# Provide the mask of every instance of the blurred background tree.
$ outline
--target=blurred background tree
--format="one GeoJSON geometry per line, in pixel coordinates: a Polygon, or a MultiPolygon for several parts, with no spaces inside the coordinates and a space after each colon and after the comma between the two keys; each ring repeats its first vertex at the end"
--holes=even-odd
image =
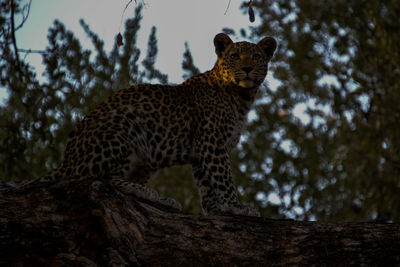
{"type": "MultiPolygon", "coordinates": [[[[399,50],[400,4],[396,1],[349,1],[283,0],[277,1],[261,0],[252,2],[258,26],[240,31],[240,35],[255,42],[265,36],[274,36],[278,41],[278,49],[270,65],[275,82],[263,87],[249,117],[249,122],[237,150],[231,158],[241,199],[256,204],[264,216],[274,218],[314,219],[321,221],[356,221],[361,220],[400,221],[400,54],[399,50]]],[[[67,30],[60,21],[55,21],[48,34],[49,46],[42,52],[46,81],[38,81],[32,67],[22,59],[17,63],[11,40],[9,17],[10,11],[8,2],[2,2],[0,12],[0,47],[0,86],[8,89],[9,96],[5,104],[0,107],[0,179],[16,181],[40,176],[55,168],[61,159],[67,135],[85,114],[112,93],[126,86],[145,82],[168,83],[168,77],[155,68],[157,49],[156,28],[151,31],[144,61],[138,62],[141,51],[137,47],[136,42],[141,20],[141,4],[136,10],[135,16],[127,21],[124,35],[124,46],[119,47],[115,44],[111,52],[105,52],[103,41],[81,20],[81,25],[93,43],[93,51],[83,49],[73,33],[67,30]]],[[[200,213],[198,193],[193,181],[190,166],[164,169],[149,183],[163,195],[172,196],[179,200],[187,212],[200,213]]],[[[200,72],[193,62],[189,47],[186,43],[182,66],[185,79],[200,72]]],[[[15,7],[16,14],[25,11],[16,2],[15,7]]],[[[233,34],[233,30],[224,27],[223,31],[233,34]]]]}
{"type": "MultiPolygon", "coordinates": [[[[140,5],[136,10],[134,18],[127,20],[124,37],[126,45],[119,49],[116,44],[110,53],[106,53],[103,48],[104,44],[82,19],[80,23],[94,45],[96,54],[92,61],[91,57],[92,51],[83,49],[79,41],[72,32],[68,31],[61,22],[55,21],[48,34],[48,45],[44,51],[40,51],[43,57],[45,82],[39,82],[36,78],[36,74],[31,71],[32,67],[23,61],[19,62],[19,68],[11,46],[9,22],[8,1],[1,10],[1,28],[5,29],[1,37],[1,86],[7,88],[9,95],[5,105],[0,107],[0,121],[2,130],[0,134],[1,167],[0,172],[0,178],[7,180],[19,180],[41,176],[57,166],[61,159],[67,135],[78,121],[105,98],[117,90],[146,80],[146,75],[139,70],[139,64],[138,60],[140,52],[136,45],[137,33],[140,27],[141,13],[140,5]]],[[[145,59],[147,69],[153,71],[154,64],[150,58],[157,56],[149,53],[145,59]]],[[[20,2],[14,2],[15,10],[23,12],[16,4],[20,2]]],[[[166,76],[155,76],[166,82],[166,76]]],[[[154,38],[155,31],[150,38],[154,38]]],[[[153,48],[149,45],[149,52],[153,48]]]]}
{"type": "Polygon", "coordinates": [[[399,221],[400,217],[400,104],[400,34],[400,1],[377,1],[349,0],[327,1],[305,0],[253,1],[253,7],[260,22],[251,32],[251,38],[256,39],[269,35],[277,37],[279,45],[270,68],[279,84],[276,88],[265,88],[255,110],[256,116],[249,124],[242,147],[235,156],[235,173],[243,186],[249,201],[258,200],[266,215],[271,217],[288,216],[300,219],[313,219],[329,221],[360,220],[399,221]]]}

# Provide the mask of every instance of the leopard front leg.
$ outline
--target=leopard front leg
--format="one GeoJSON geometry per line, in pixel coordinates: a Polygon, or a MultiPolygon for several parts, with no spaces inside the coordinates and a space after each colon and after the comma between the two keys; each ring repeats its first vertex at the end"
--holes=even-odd
{"type": "Polygon", "coordinates": [[[193,174],[200,193],[202,207],[205,214],[209,215],[224,214],[228,214],[254,216],[260,216],[260,213],[254,207],[242,204],[238,201],[236,189],[234,183],[228,154],[226,153],[224,149],[213,149],[211,144],[206,144],[199,150],[199,161],[193,164],[193,174]]]}
{"type": "Polygon", "coordinates": [[[181,211],[182,207],[180,203],[176,200],[172,198],[166,197],[159,197],[156,191],[143,185],[117,178],[112,178],[111,183],[120,191],[126,194],[130,195],[134,195],[139,198],[162,204],[163,205],[172,208],[177,211],[181,211]]]}

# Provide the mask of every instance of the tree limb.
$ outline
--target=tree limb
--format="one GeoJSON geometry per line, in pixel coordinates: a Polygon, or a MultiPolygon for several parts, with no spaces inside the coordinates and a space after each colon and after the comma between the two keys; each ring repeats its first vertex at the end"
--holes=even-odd
{"type": "Polygon", "coordinates": [[[214,216],[192,215],[173,212],[157,203],[149,203],[131,196],[127,196],[114,189],[105,179],[85,178],[46,184],[33,184],[18,188],[0,189],[0,266],[7,266],[82,266],[251,266],[336,266],[340,265],[369,266],[394,266],[400,264],[400,224],[360,223],[326,223],[293,221],[241,216],[214,216]]]}

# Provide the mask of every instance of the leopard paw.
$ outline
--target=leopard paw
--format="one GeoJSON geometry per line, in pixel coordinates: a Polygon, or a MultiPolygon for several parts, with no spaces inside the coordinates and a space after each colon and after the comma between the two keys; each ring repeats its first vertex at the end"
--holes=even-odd
{"type": "Polygon", "coordinates": [[[159,197],[158,198],[158,193],[154,190],[145,186],[128,181],[123,180],[119,179],[112,179],[112,184],[118,188],[119,190],[125,194],[135,195],[135,196],[140,198],[145,199],[152,201],[158,201],[159,197]]]}

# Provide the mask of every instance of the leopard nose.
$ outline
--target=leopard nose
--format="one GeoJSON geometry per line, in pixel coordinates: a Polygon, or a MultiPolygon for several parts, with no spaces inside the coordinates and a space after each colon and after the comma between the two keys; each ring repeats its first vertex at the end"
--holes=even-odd
{"type": "Polygon", "coordinates": [[[251,67],[243,67],[242,70],[247,74],[248,74],[254,69],[251,67]]]}

